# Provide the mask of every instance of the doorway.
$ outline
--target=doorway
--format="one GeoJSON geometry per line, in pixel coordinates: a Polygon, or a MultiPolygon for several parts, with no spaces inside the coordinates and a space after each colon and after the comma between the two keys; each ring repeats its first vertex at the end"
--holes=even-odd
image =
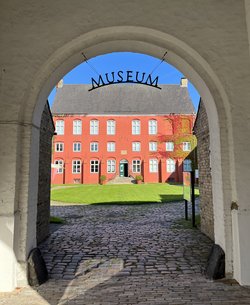
{"type": "Polygon", "coordinates": [[[128,177],[128,161],[124,159],[120,161],[119,172],[119,176],[122,177],[128,177]]]}

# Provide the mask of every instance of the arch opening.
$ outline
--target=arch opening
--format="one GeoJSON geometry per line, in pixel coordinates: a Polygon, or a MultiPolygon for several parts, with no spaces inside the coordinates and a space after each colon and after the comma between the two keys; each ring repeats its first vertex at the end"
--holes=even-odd
{"type": "MultiPolygon", "coordinates": [[[[132,27],[119,27],[115,28],[107,28],[91,32],[72,41],[56,52],[44,63],[35,78],[27,99],[26,106],[32,106],[33,112],[23,112],[21,115],[24,121],[32,123],[30,157],[28,161],[30,167],[37,163],[37,155],[31,153],[31,151],[37,151],[38,145],[37,141],[38,133],[37,129],[40,125],[42,111],[48,96],[51,90],[61,78],[70,70],[77,65],[82,62],[82,50],[90,58],[100,55],[120,51],[136,52],[151,55],[158,58],[168,49],[167,61],[183,73],[195,86],[198,90],[204,102],[208,116],[211,139],[210,138],[213,190],[213,194],[215,222],[215,241],[226,251],[226,259],[227,273],[232,273],[232,238],[225,229],[226,226],[231,226],[231,221],[229,217],[225,217],[225,202],[230,201],[231,193],[224,190],[229,189],[233,193],[233,186],[231,178],[232,172],[228,163],[232,157],[227,149],[227,142],[229,141],[231,131],[227,124],[228,118],[230,117],[227,102],[227,98],[222,86],[216,75],[210,68],[203,58],[187,45],[173,37],[169,35],[149,29],[132,27]],[[221,160],[222,153],[228,154],[228,159],[221,160]]],[[[28,197],[30,201],[30,205],[34,204],[34,196],[37,192],[37,187],[30,181],[24,186],[28,191],[28,197]]],[[[29,241],[22,247],[26,247],[25,255],[21,255],[21,260],[25,260],[25,257],[29,250],[35,246],[34,238],[29,237],[29,241]]],[[[34,221],[25,227],[23,235],[28,236],[27,231],[34,229],[35,226],[34,221]]],[[[32,179],[38,182],[38,171],[37,166],[34,166],[32,179]]],[[[29,217],[35,216],[31,213],[29,217]]],[[[22,146],[22,150],[27,149],[22,146]]]]}

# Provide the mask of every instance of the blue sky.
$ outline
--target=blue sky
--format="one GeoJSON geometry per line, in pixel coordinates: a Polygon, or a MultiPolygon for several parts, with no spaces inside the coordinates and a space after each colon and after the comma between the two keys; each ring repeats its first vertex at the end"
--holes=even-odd
{"type": "MultiPolygon", "coordinates": [[[[159,59],[154,57],[142,54],[125,52],[121,52],[117,53],[112,53],[104,55],[98,56],[89,60],[88,59],[89,64],[83,63],[79,65],[63,77],[64,84],[86,84],[91,83],[91,77],[97,78],[97,74],[91,67],[91,66],[100,74],[104,74],[109,72],[122,70],[125,71],[129,70],[150,73],[154,69],[152,76],[159,76],[159,84],[180,84],[180,79],[185,76],[181,72],[171,65],[165,62],[159,65],[160,61],[159,59]]],[[[194,105],[196,110],[198,106],[200,96],[196,89],[189,81],[188,86],[189,93],[194,105]]],[[[55,96],[55,90],[54,88],[49,97],[49,102],[51,106],[55,96]]]]}

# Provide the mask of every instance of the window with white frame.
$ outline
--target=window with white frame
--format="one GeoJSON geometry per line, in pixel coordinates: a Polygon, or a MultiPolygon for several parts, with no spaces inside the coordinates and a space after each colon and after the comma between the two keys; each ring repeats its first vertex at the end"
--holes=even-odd
{"type": "Polygon", "coordinates": [[[149,126],[148,124],[149,130],[149,134],[154,135],[152,134],[157,134],[157,121],[155,120],[149,120],[149,126]]]}
{"type": "Polygon", "coordinates": [[[77,173],[81,173],[81,161],[79,160],[73,160],[72,163],[72,173],[76,174],[77,173]]]}
{"type": "Polygon", "coordinates": [[[183,162],[183,171],[186,172],[191,172],[192,170],[192,161],[189,159],[185,159],[183,162]]]}
{"type": "Polygon", "coordinates": [[[98,173],[99,171],[99,161],[97,160],[91,160],[90,163],[90,172],[93,173],[98,173]]]}
{"type": "Polygon", "coordinates": [[[140,120],[133,120],[132,123],[132,133],[133,135],[137,135],[140,134],[140,120]]]}
{"type": "Polygon", "coordinates": [[[115,150],[115,142],[107,142],[107,151],[110,152],[114,152],[115,150]]]}
{"type": "Polygon", "coordinates": [[[58,134],[56,135],[63,135],[64,133],[64,121],[62,120],[57,120],[55,126],[56,124],[55,128],[55,132],[58,134]]]}
{"type": "Polygon", "coordinates": [[[157,151],[157,142],[149,142],[149,151],[157,151]]]}
{"type": "Polygon", "coordinates": [[[114,120],[108,120],[107,123],[107,134],[110,135],[115,135],[115,131],[116,123],[114,120]]]}
{"type": "Polygon", "coordinates": [[[169,141],[171,142],[166,142],[166,151],[174,151],[174,142],[173,142],[169,141]]]}
{"type": "Polygon", "coordinates": [[[141,143],[139,142],[132,142],[132,151],[140,151],[141,149],[141,143]]]}
{"type": "Polygon", "coordinates": [[[189,142],[183,142],[183,151],[191,151],[191,143],[189,142]]]}
{"type": "Polygon", "coordinates": [[[76,152],[80,152],[81,150],[81,143],[79,142],[74,142],[73,145],[73,151],[76,152]]]}
{"type": "Polygon", "coordinates": [[[154,173],[154,172],[158,172],[158,160],[156,159],[149,159],[149,172],[154,173]]]}
{"type": "Polygon", "coordinates": [[[64,163],[63,160],[55,160],[54,163],[56,167],[57,171],[58,174],[62,174],[63,172],[63,167],[64,163]]]}
{"type": "Polygon", "coordinates": [[[115,173],[116,171],[116,164],[115,160],[107,160],[107,173],[115,173]]]}
{"type": "Polygon", "coordinates": [[[141,161],[139,160],[133,160],[132,163],[132,169],[133,173],[140,173],[141,171],[141,161]]]}
{"type": "Polygon", "coordinates": [[[97,135],[99,132],[99,121],[97,120],[91,120],[90,123],[90,134],[93,135],[97,135]]]}
{"type": "Polygon", "coordinates": [[[90,151],[93,152],[98,152],[98,142],[91,142],[90,145],[90,151]]]}
{"type": "Polygon", "coordinates": [[[167,171],[168,173],[172,173],[175,172],[175,161],[172,159],[167,159],[167,171]]]}
{"type": "Polygon", "coordinates": [[[82,121],[80,120],[74,120],[73,123],[73,134],[76,135],[81,135],[82,133],[82,121]]]}
{"type": "Polygon", "coordinates": [[[63,152],[64,150],[64,143],[60,142],[56,142],[58,143],[55,143],[55,151],[58,152],[63,152]]]}

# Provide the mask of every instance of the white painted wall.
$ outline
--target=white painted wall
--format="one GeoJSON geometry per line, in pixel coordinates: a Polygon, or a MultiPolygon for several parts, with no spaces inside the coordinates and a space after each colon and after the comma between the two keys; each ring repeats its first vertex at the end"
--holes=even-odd
{"type": "Polygon", "coordinates": [[[242,284],[250,283],[250,271],[245,267],[246,259],[250,254],[249,243],[243,240],[246,230],[250,230],[249,203],[250,193],[249,158],[250,144],[248,140],[250,129],[250,82],[249,33],[246,20],[248,9],[247,0],[207,1],[190,0],[124,1],[110,0],[101,6],[99,2],[79,0],[72,2],[67,0],[55,1],[26,1],[20,6],[19,0],[11,0],[0,4],[1,35],[0,40],[0,67],[1,71],[0,96],[0,226],[0,257],[6,264],[0,263],[0,274],[6,275],[6,283],[0,282],[0,290],[10,290],[26,283],[26,259],[29,252],[35,245],[35,231],[38,165],[39,128],[42,111],[49,93],[58,80],[71,69],[82,61],[81,50],[89,58],[112,51],[134,51],[160,57],[168,50],[167,61],[177,67],[192,81],[199,91],[205,104],[208,115],[211,139],[211,154],[215,219],[215,240],[226,251],[226,272],[233,275],[234,266],[238,266],[237,278],[242,284]],[[242,226],[235,220],[232,226],[231,201],[236,201],[239,206],[242,226]],[[7,276],[8,269],[13,276],[7,276]]]}

